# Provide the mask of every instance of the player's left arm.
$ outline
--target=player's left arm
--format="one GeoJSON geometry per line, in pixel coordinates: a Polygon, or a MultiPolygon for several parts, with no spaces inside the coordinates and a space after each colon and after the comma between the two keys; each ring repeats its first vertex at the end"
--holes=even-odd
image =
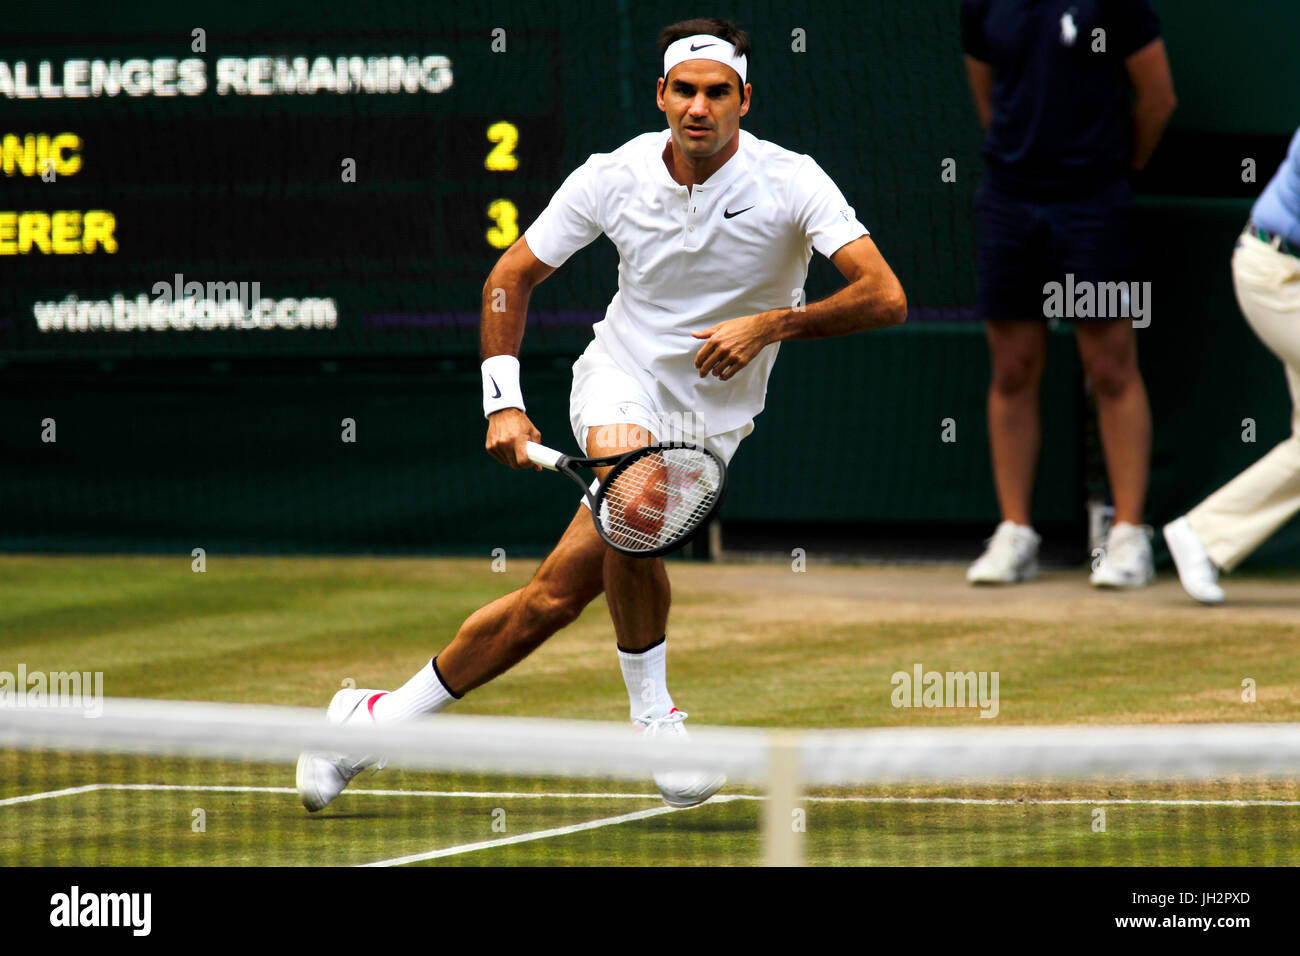
{"type": "Polygon", "coordinates": [[[1163,40],[1158,37],[1124,59],[1124,65],[1135,94],[1133,109],[1133,126],[1131,168],[1137,171],[1144,169],[1153,154],[1177,103],[1168,59],[1163,40]]]}
{"type": "Polygon", "coordinates": [[[695,365],[701,377],[712,374],[726,382],[752,361],[765,346],[785,340],[837,336],[902,324],[905,320],[907,308],[905,291],[870,237],[864,235],[847,243],[830,256],[831,260],[849,282],[846,286],[831,296],[800,308],[779,309],[729,320],[693,333],[695,337],[707,340],[696,356],[695,365]]]}

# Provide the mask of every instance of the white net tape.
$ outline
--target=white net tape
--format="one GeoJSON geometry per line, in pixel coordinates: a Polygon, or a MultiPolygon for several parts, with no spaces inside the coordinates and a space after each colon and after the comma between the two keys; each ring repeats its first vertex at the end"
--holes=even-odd
{"type": "Polygon", "coordinates": [[[625,724],[518,718],[444,715],[403,724],[362,727],[326,725],[319,710],[248,705],[108,699],[101,716],[89,719],[78,709],[0,708],[0,748],[182,756],[292,763],[302,750],[384,754],[390,765],[425,770],[580,776],[638,780],[658,769],[709,769],[723,772],[735,783],[768,784],[774,747],[795,748],[803,784],[822,785],[917,782],[938,783],[1038,779],[1212,780],[1238,776],[1300,780],[1300,724],[1260,724],[769,731],[751,728],[693,727],[688,743],[640,738],[625,724]]]}

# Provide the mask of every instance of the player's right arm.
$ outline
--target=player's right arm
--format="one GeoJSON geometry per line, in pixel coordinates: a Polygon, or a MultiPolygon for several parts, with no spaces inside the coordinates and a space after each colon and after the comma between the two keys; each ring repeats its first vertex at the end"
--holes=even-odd
{"type": "MultiPolygon", "coordinates": [[[[518,377],[517,360],[522,341],[528,304],[532,290],[556,270],[532,254],[525,238],[521,237],[498,260],[483,287],[480,330],[481,358],[486,361],[503,355],[514,359],[514,382],[494,382],[491,377],[491,365],[485,366],[485,376],[498,394],[505,390],[507,400],[511,393],[518,394],[518,377]]],[[[486,449],[495,459],[515,469],[531,467],[525,447],[528,441],[540,442],[540,434],[523,410],[521,395],[517,407],[506,407],[492,412],[488,417],[486,449]]]]}
{"type": "Polygon", "coordinates": [[[489,422],[486,449],[493,457],[515,469],[530,467],[525,443],[540,440],[540,435],[527,416],[518,383],[518,362],[530,292],[577,251],[591,242],[603,231],[597,183],[602,178],[597,156],[593,156],[566,179],[546,208],[520,239],[506,251],[493,269],[483,289],[481,320],[481,352],[483,359],[484,410],[489,422]],[[497,382],[491,377],[498,371],[507,381],[497,382]]]}

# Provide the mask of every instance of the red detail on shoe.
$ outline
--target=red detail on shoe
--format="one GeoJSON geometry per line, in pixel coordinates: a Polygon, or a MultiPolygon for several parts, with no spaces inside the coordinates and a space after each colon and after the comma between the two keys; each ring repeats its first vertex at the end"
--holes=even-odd
{"type": "Polygon", "coordinates": [[[673,707],[669,712],[669,716],[673,713],[679,712],[679,708],[675,707],[673,707]]]}
{"type": "Polygon", "coordinates": [[[367,702],[367,708],[373,722],[376,719],[372,711],[377,700],[386,695],[390,692],[383,692],[373,695],[367,702]]]}

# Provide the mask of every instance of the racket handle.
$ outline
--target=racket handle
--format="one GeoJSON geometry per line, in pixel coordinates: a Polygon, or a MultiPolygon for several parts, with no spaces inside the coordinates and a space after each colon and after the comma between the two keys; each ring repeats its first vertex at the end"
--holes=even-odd
{"type": "Polygon", "coordinates": [[[527,442],[526,448],[529,459],[534,464],[550,470],[557,470],[558,464],[565,456],[561,453],[545,446],[532,442],[527,442]]]}

